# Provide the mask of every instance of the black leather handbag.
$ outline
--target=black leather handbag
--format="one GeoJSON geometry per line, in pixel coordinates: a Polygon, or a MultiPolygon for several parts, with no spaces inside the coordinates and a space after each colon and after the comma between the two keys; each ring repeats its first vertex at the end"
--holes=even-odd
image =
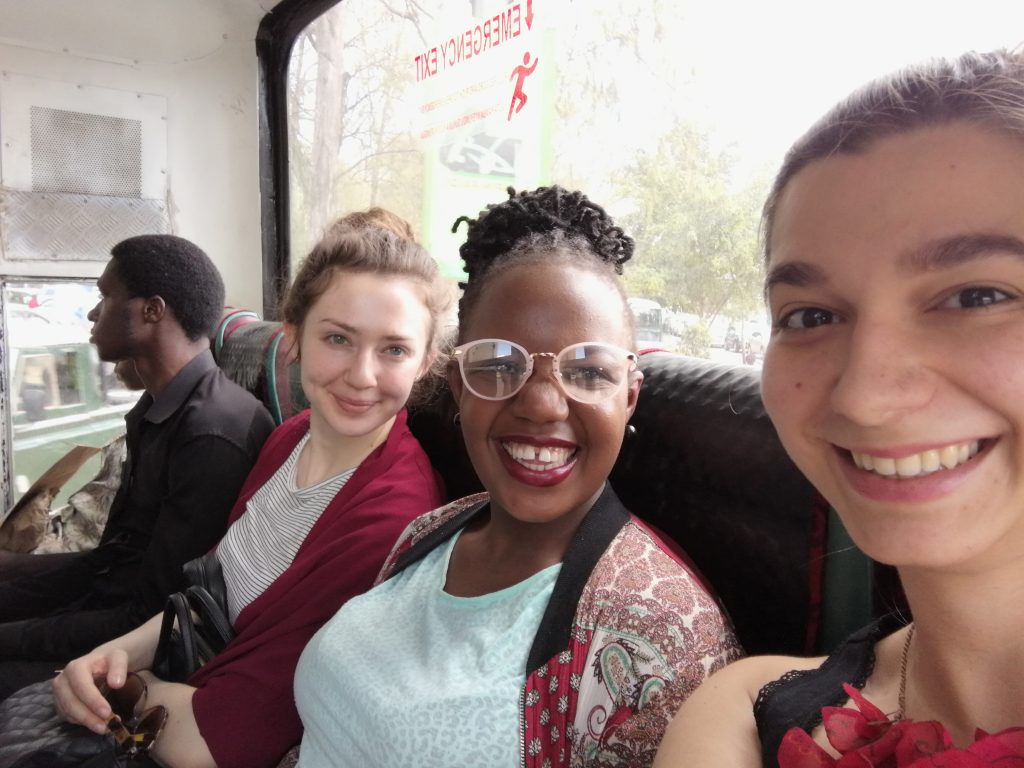
{"type": "MultiPolygon", "coordinates": [[[[156,765],[144,753],[131,756],[120,753],[111,734],[98,735],[83,727],[65,722],[57,713],[54,705],[51,681],[43,681],[17,691],[0,704],[0,768],[117,768],[130,765],[156,765]]],[[[185,564],[184,572],[191,585],[186,591],[170,595],[166,605],[153,670],[158,677],[172,682],[183,682],[231,641],[234,634],[227,612],[226,590],[219,562],[214,552],[185,564]]]]}
{"type": "Polygon", "coordinates": [[[108,734],[101,736],[83,727],[63,721],[54,708],[52,683],[48,680],[27,686],[17,691],[0,704],[0,768],[79,768],[83,766],[112,766],[125,765],[115,755],[114,739],[108,734]]]}
{"type": "Polygon", "coordinates": [[[184,682],[204,664],[228,645],[235,635],[227,611],[226,589],[219,561],[213,552],[189,562],[183,568],[191,585],[185,591],[172,594],[166,604],[152,670],[161,679],[174,682],[184,682]]]}

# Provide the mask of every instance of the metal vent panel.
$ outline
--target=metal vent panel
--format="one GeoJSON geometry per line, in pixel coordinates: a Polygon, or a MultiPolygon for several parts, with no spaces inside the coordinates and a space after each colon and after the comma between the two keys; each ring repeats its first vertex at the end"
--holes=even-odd
{"type": "Polygon", "coordinates": [[[142,120],[32,105],[30,109],[32,190],[36,192],[74,193],[139,198],[142,194],[142,120]]]}
{"type": "Polygon", "coordinates": [[[0,245],[5,261],[106,261],[113,245],[128,237],[143,234],[170,233],[170,223],[167,207],[162,201],[97,195],[26,192],[0,188],[0,245]]]}
{"type": "Polygon", "coordinates": [[[167,199],[167,102],[164,96],[104,88],[90,84],[57,81],[0,70],[0,184],[8,190],[71,193],[162,200],[167,199]]]}

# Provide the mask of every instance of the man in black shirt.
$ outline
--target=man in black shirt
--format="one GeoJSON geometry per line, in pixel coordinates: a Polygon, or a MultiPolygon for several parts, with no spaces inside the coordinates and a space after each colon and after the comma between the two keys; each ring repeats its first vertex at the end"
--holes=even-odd
{"type": "Polygon", "coordinates": [[[217,368],[208,345],[224,306],[224,288],[221,277],[205,253],[189,241],[167,234],[128,238],[112,248],[112,257],[97,284],[102,298],[89,315],[93,327],[91,339],[103,361],[131,360],[146,388],[138,403],[127,415],[127,460],[99,547],[87,553],[10,556],[0,561],[0,700],[21,687],[51,675],[54,668],[139,625],[161,611],[167,595],[183,587],[182,564],[208,551],[219,541],[238,492],[274,422],[259,400],[232,382],[217,368]]]}

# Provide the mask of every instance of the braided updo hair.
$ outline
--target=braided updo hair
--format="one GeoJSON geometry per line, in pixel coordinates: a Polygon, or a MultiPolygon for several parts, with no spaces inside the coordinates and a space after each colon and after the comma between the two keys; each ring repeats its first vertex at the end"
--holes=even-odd
{"type": "Polygon", "coordinates": [[[507,187],[508,200],[487,206],[475,220],[463,215],[452,224],[454,233],[462,223],[467,223],[467,240],[459,249],[468,279],[459,286],[464,290],[459,302],[460,333],[485,287],[494,277],[513,267],[539,263],[572,265],[602,275],[616,288],[623,301],[624,322],[632,338],[634,325],[633,317],[626,301],[626,294],[617,276],[622,274],[623,266],[633,255],[635,241],[615,224],[602,207],[591,201],[581,192],[568,190],[555,185],[517,193],[513,187],[507,187]]]}

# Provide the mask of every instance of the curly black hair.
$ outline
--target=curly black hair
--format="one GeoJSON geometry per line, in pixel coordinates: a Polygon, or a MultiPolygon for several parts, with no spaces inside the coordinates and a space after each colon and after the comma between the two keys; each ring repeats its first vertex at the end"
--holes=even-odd
{"type": "Polygon", "coordinates": [[[147,298],[160,295],[187,336],[192,341],[212,336],[223,312],[225,299],[225,288],[221,275],[207,254],[192,242],[180,237],[162,234],[137,236],[119,242],[111,250],[112,259],[117,262],[117,274],[133,296],[147,298]]]}
{"type": "MultiPolygon", "coordinates": [[[[554,185],[517,193],[513,187],[507,187],[508,200],[487,206],[475,220],[463,215],[452,224],[454,233],[462,223],[467,223],[467,240],[459,249],[468,279],[459,286],[465,290],[459,302],[459,320],[468,317],[488,280],[511,266],[559,258],[566,262],[606,275],[622,296],[625,306],[625,294],[616,277],[622,274],[623,266],[633,255],[635,241],[615,224],[602,207],[592,202],[581,192],[568,190],[554,185]]],[[[626,315],[632,328],[632,316],[627,307],[626,315]]]]}
{"type": "Polygon", "coordinates": [[[592,202],[581,192],[567,190],[557,185],[517,193],[513,187],[506,188],[510,199],[497,204],[488,205],[475,220],[465,216],[459,217],[452,226],[452,233],[464,222],[468,225],[467,238],[460,251],[470,283],[481,276],[496,263],[513,252],[516,244],[529,235],[561,231],[569,238],[580,235],[590,244],[591,256],[612,266],[616,274],[622,274],[622,266],[633,256],[634,240],[615,224],[602,207],[592,202]]]}

